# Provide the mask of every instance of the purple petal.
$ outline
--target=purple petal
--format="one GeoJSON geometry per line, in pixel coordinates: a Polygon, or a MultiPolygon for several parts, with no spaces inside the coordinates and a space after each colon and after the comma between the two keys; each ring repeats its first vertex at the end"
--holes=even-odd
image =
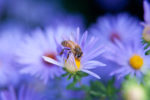
{"type": "Polygon", "coordinates": [[[93,61],[89,61],[85,63],[84,64],[84,69],[92,69],[99,66],[105,66],[107,65],[103,63],[95,60],[91,60],[93,61]]]}
{"type": "Polygon", "coordinates": [[[85,48],[88,48],[88,50],[92,48],[93,48],[93,47],[96,43],[98,40],[98,38],[94,37],[92,37],[86,45],[85,48]]]}
{"type": "Polygon", "coordinates": [[[88,70],[82,69],[82,71],[91,75],[99,79],[101,79],[100,76],[99,76],[96,74],[88,70]]]}
{"type": "Polygon", "coordinates": [[[145,22],[150,23],[150,5],[147,0],[144,0],[143,4],[144,10],[144,18],[145,22]]]}
{"type": "Polygon", "coordinates": [[[85,43],[87,38],[88,32],[86,31],[83,35],[80,42],[80,46],[83,47],[85,46],[85,43]]]}
{"type": "Polygon", "coordinates": [[[87,54],[83,56],[83,60],[86,61],[84,60],[89,60],[94,58],[105,52],[105,49],[101,46],[99,46],[99,47],[92,51],[89,52],[91,53],[85,53],[87,54]]]}
{"type": "Polygon", "coordinates": [[[63,64],[62,64],[55,60],[51,58],[45,56],[41,57],[46,61],[50,63],[54,64],[58,66],[63,67],[63,64]]]}
{"type": "Polygon", "coordinates": [[[126,68],[121,68],[109,74],[112,76],[115,74],[121,73],[122,72],[126,72],[126,68]]]}
{"type": "Polygon", "coordinates": [[[101,79],[100,76],[99,76],[96,74],[88,70],[84,69],[82,69],[82,71],[91,75],[99,79],[101,79]]]}
{"type": "Polygon", "coordinates": [[[75,40],[78,44],[79,41],[80,33],[80,28],[78,26],[77,31],[77,32],[75,40]]]}

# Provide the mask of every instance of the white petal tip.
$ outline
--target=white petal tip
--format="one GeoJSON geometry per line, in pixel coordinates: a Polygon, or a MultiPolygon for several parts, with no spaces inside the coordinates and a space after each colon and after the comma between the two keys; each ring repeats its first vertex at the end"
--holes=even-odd
{"type": "Polygon", "coordinates": [[[41,57],[44,59],[48,58],[49,57],[43,56],[41,57]]]}
{"type": "Polygon", "coordinates": [[[102,67],[106,67],[107,65],[108,64],[103,64],[105,63],[101,64],[102,67]]]}
{"type": "Polygon", "coordinates": [[[54,64],[58,66],[61,66],[62,68],[63,64],[51,58],[44,56],[41,57],[45,60],[44,61],[54,64]]]}
{"type": "Polygon", "coordinates": [[[49,59],[51,58],[44,56],[42,56],[43,60],[47,62],[49,62],[49,59]]]}
{"type": "Polygon", "coordinates": [[[101,79],[100,76],[88,70],[86,70],[82,69],[83,72],[88,73],[88,74],[93,76],[97,78],[97,79],[101,79]]]}
{"type": "Polygon", "coordinates": [[[96,77],[99,79],[101,79],[101,77],[96,77]]]}

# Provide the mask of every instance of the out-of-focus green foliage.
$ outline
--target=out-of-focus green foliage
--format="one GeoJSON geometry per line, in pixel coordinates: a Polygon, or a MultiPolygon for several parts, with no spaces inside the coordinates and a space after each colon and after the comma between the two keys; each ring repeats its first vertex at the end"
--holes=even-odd
{"type": "Polygon", "coordinates": [[[143,85],[146,91],[148,98],[150,98],[150,72],[146,72],[148,73],[144,76],[143,81],[143,85]]]}
{"type": "Polygon", "coordinates": [[[125,100],[149,100],[148,97],[147,92],[148,94],[148,90],[150,92],[149,88],[150,90],[150,84],[146,82],[148,82],[149,81],[144,81],[147,80],[148,76],[147,78],[147,75],[143,76],[145,77],[143,81],[142,79],[141,81],[136,80],[136,78],[134,77],[127,76],[125,81],[123,82],[121,90],[122,95],[124,99],[125,100]]]}
{"type": "Polygon", "coordinates": [[[84,90],[86,93],[86,99],[84,100],[93,100],[94,97],[94,100],[108,100],[106,99],[111,100],[117,100],[118,96],[118,94],[119,90],[115,88],[114,83],[115,80],[113,79],[111,80],[106,84],[104,84],[99,81],[94,81],[90,83],[90,85],[89,89],[84,89],[84,90]]]}
{"type": "Polygon", "coordinates": [[[67,78],[68,80],[73,79],[73,80],[67,87],[67,89],[71,89],[78,83],[76,82],[80,82],[82,78],[88,76],[88,74],[81,71],[78,71],[74,73],[72,73],[68,72],[65,68],[63,69],[67,72],[61,76],[65,77],[69,77],[67,78]]]}
{"type": "Polygon", "coordinates": [[[144,49],[146,50],[145,55],[150,55],[150,49],[148,49],[150,46],[150,42],[148,42],[143,39],[142,42],[144,46],[145,44],[144,49]]]}
{"type": "Polygon", "coordinates": [[[68,89],[79,91],[83,91],[85,92],[85,96],[84,100],[117,100],[118,96],[119,90],[115,88],[114,83],[115,79],[110,80],[107,84],[105,84],[99,81],[91,81],[89,86],[87,85],[80,84],[80,87],[75,87],[75,84],[74,86],[72,85],[73,86],[70,85],[68,89]]]}

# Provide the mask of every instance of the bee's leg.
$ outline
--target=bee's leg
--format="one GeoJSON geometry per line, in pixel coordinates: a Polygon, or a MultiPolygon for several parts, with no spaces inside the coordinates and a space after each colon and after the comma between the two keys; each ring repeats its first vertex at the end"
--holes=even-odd
{"type": "Polygon", "coordinates": [[[60,53],[61,56],[63,54],[65,49],[62,49],[62,51],[60,53]]]}
{"type": "Polygon", "coordinates": [[[71,50],[70,50],[67,55],[67,59],[68,59],[71,52],[71,50]]]}
{"type": "Polygon", "coordinates": [[[63,49],[62,50],[60,53],[61,56],[63,54],[65,50],[69,50],[71,49],[65,48],[63,49]]]}

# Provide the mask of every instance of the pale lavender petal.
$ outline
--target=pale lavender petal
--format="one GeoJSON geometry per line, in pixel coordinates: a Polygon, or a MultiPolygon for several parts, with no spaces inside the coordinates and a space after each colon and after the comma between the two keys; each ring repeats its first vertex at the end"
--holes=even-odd
{"type": "Polygon", "coordinates": [[[142,73],[138,71],[137,73],[136,71],[136,78],[137,76],[140,80],[142,78],[143,74],[142,73]]]}
{"type": "Polygon", "coordinates": [[[99,47],[92,51],[91,51],[85,55],[84,56],[84,60],[89,60],[94,58],[104,53],[105,51],[104,47],[103,46],[99,46],[99,47]]]}
{"type": "Polygon", "coordinates": [[[13,87],[11,86],[10,85],[7,92],[6,90],[1,92],[1,94],[2,100],[17,100],[15,93],[15,91],[13,87]]]}
{"type": "Polygon", "coordinates": [[[117,79],[119,80],[121,78],[129,74],[131,71],[128,70],[124,72],[119,75],[118,75],[117,79]]]}
{"type": "Polygon", "coordinates": [[[11,100],[17,100],[15,93],[15,91],[13,87],[11,86],[10,85],[9,90],[11,93],[10,92],[11,98],[11,100]]]}
{"type": "Polygon", "coordinates": [[[7,92],[5,91],[4,90],[1,94],[1,96],[2,100],[10,100],[8,99],[9,97],[9,96],[7,92]]]}
{"type": "Polygon", "coordinates": [[[98,43],[98,38],[94,37],[91,37],[91,38],[87,44],[86,43],[85,48],[88,48],[89,51],[92,47],[93,49],[93,47],[96,43],[97,41],[98,43]]]}
{"type": "Polygon", "coordinates": [[[45,56],[41,57],[46,61],[50,63],[54,64],[58,66],[63,67],[63,64],[51,58],[45,56]]]}
{"type": "Polygon", "coordinates": [[[88,70],[84,69],[80,70],[91,75],[99,79],[101,79],[100,76],[99,76],[96,74],[88,70]]]}
{"type": "Polygon", "coordinates": [[[18,100],[22,100],[22,98],[23,98],[25,94],[24,95],[25,89],[27,87],[23,86],[22,86],[19,93],[18,94],[18,100]]]}
{"type": "Polygon", "coordinates": [[[110,73],[111,76],[115,74],[121,73],[122,72],[126,72],[126,68],[124,67],[125,68],[121,68],[115,71],[110,73]]]}
{"type": "Polygon", "coordinates": [[[116,39],[115,38],[115,42],[118,47],[122,50],[124,50],[124,46],[123,43],[116,39]]]}
{"type": "Polygon", "coordinates": [[[83,35],[80,41],[80,46],[84,48],[85,44],[88,34],[87,30],[83,35]]]}
{"type": "Polygon", "coordinates": [[[100,66],[105,66],[107,65],[99,61],[93,60],[86,62],[82,65],[84,65],[84,69],[90,69],[100,66]]]}
{"type": "Polygon", "coordinates": [[[146,23],[150,23],[150,5],[147,0],[144,0],[143,4],[144,10],[144,19],[146,23]]]}
{"type": "Polygon", "coordinates": [[[80,28],[78,26],[77,31],[75,40],[78,44],[79,41],[80,33],[80,28]]]}

